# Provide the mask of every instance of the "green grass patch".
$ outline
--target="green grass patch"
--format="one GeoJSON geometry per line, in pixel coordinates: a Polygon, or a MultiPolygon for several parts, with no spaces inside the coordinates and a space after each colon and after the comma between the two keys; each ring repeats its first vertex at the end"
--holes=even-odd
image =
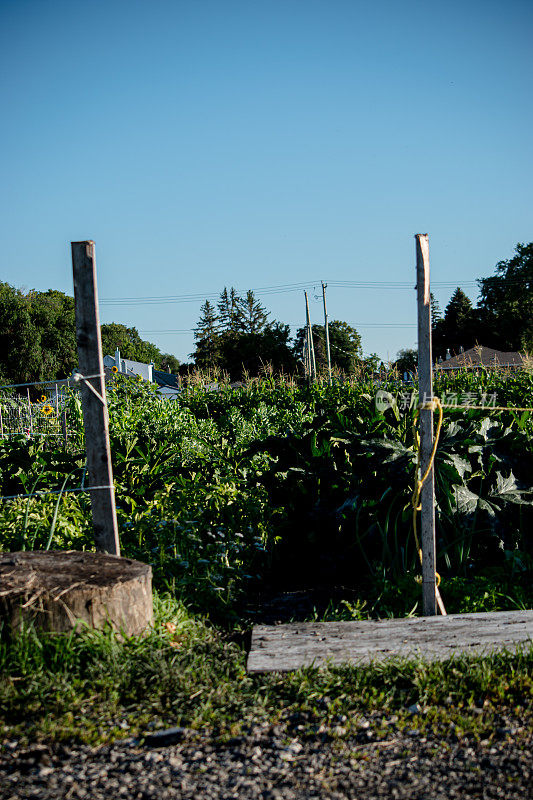
{"type": "Polygon", "coordinates": [[[369,719],[380,737],[387,728],[390,714],[396,726],[435,731],[447,736],[454,729],[486,739],[495,733],[502,710],[509,709],[527,725],[532,722],[533,676],[533,647],[481,658],[454,658],[442,664],[403,660],[362,667],[345,666],[326,669],[307,668],[290,673],[249,676],[245,670],[245,651],[231,636],[192,616],[170,597],[155,597],[155,628],[146,636],[119,640],[113,633],[88,630],[72,635],[42,634],[30,628],[11,639],[5,637],[0,646],[0,712],[3,741],[18,739],[22,744],[38,740],[58,741],[75,740],[96,744],[127,736],[139,736],[149,728],[178,725],[224,737],[237,735],[257,723],[277,723],[304,736],[329,729],[341,736],[357,729],[362,717],[369,719]],[[418,702],[423,712],[414,716],[407,709],[418,702]]]}

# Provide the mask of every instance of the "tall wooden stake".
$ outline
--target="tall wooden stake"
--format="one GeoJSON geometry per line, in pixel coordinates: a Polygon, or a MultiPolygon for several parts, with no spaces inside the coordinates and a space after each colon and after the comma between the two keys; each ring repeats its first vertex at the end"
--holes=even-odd
{"type": "Polygon", "coordinates": [[[316,381],[316,363],[312,330],[310,319],[309,307],[307,291],[305,291],[306,311],[306,318],[307,324],[308,338],[310,357],[311,379],[316,381]]]}
{"type": "MultiPolygon", "coordinates": [[[[430,288],[429,243],[427,234],[416,234],[418,336],[419,403],[426,403],[433,399],[430,288]]],[[[436,563],[434,473],[432,468],[421,492],[421,542],[423,558],[422,569],[423,593],[423,616],[431,616],[437,614],[436,563]]],[[[429,463],[433,444],[433,412],[431,408],[421,408],[420,413],[420,441],[421,473],[424,474],[429,463]]]]}
{"type": "Polygon", "coordinates": [[[89,487],[94,487],[90,492],[94,534],[97,550],[120,556],[109,437],[109,427],[100,332],[95,255],[95,246],[93,241],[72,242],[72,256],[75,303],[76,333],[79,364],[81,375],[98,375],[88,381],[93,390],[82,381],[81,390],[87,459],[87,468],[90,482],[89,487]]]}
{"type": "Polygon", "coordinates": [[[29,419],[29,430],[31,435],[33,435],[33,417],[31,401],[29,388],[28,387],[27,392],[28,411],[29,419]]]}
{"type": "Polygon", "coordinates": [[[327,360],[328,376],[328,382],[331,387],[332,383],[332,377],[331,356],[330,349],[329,330],[327,310],[326,301],[326,295],[325,291],[328,285],[322,282],[323,305],[324,311],[325,329],[326,351],[327,360]]]}

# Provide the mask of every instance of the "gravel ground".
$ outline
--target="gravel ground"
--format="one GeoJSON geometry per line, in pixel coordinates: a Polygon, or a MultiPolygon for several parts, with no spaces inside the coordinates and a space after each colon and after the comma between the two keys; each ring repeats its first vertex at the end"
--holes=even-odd
{"type": "Polygon", "coordinates": [[[80,798],[139,798],[143,800],[166,800],[172,798],[253,798],[257,800],[284,800],[396,798],[410,800],[457,800],[504,798],[533,798],[532,734],[523,731],[516,736],[513,730],[499,729],[491,739],[477,743],[462,739],[444,739],[412,730],[399,731],[391,719],[387,736],[377,738],[372,724],[363,722],[355,733],[347,738],[320,733],[294,735],[276,726],[255,727],[248,734],[223,743],[213,738],[178,730],[171,745],[161,746],[161,742],[153,742],[151,746],[130,740],[96,748],[36,745],[21,752],[15,742],[8,742],[0,758],[1,800],[80,798]]]}

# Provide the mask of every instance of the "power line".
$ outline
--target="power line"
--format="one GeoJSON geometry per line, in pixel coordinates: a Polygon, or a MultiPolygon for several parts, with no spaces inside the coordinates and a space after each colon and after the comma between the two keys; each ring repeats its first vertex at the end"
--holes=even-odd
{"type": "MultiPolygon", "coordinates": [[[[355,328],[415,328],[417,327],[416,323],[367,323],[349,322],[348,325],[355,328]]],[[[187,334],[196,331],[195,327],[190,329],[145,329],[139,330],[139,333],[146,334],[187,334]]],[[[288,327],[297,329],[305,327],[302,323],[287,323],[288,327]]],[[[329,326],[333,326],[332,322],[329,326]]],[[[312,326],[315,327],[316,323],[312,326]]]]}
{"type": "MultiPolygon", "coordinates": [[[[154,305],[197,302],[208,300],[217,300],[220,296],[220,291],[210,291],[185,294],[155,296],[119,297],[101,298],[99,302],[103,306],[117,306],[154,305]]],[[[327,280],[329,288],[348,289],[371,289],[384,291],[409,290],[414,290],[413,282],[409,281],[371,281],[349,280],[327,280]]],[[[271,296],[314,289],[318,289],[321,285],[321,280],[312,280],[288,284],[258,287],[252,290],[257,296],[271,296]]],[[[485,279],[449,281],[432,281],[432,289],[473,288],[479,288],[479,281],[492,279],[490,277],[485,279]]],[[[19,302],[40,303],[46,302],[57,304],[62,302],[62,298],[47,297],[39,295],[17,296],[9,298],[0,298],[0,303],[6,304],[19,302]]],[[[508,278],[506,284],[522,285],[528,289],[532,288],[530,279],[514,278],[508,278]]],[[[238,294],[248,290],[238,289],[238,294]]]]}

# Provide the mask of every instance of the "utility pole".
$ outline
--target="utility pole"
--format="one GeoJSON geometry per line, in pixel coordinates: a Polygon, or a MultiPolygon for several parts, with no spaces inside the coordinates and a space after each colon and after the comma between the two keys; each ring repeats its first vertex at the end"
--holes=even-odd
{"type": "Polygon", "coordinates": [[[321,282],[322,287],[323,303],[324,312],[325,328],[326,350],[328,373],[328,383],[331,387],[332,383],[332,378],[331,357],[330,350],[329,331],[327,310],[326,303],[326,295],[325,291],[328,285],[321,282]]]}
{"type": "Polygon", "coordinates": [[[307,291],[305,291],[306,311],[306,316],[308,336],[310,359],[310,371],[312,380],[316,380],[316,364],[314,346],[310,318],[308,298],[307,291]]]}

